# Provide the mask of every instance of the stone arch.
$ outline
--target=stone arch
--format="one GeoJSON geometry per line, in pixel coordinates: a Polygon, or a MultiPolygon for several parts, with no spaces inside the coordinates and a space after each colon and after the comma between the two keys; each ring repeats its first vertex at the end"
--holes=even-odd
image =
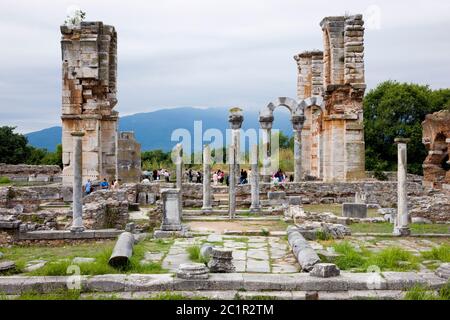
{"type": "Polygon", "coordinates": [[[307,178],[312,178],[323,179],[323,127],[322,129],[323,118],[325,111],[324,102],[323,98],[319,96],[320,97],[312,97],[302,100],[299,104],[299,109],[301,109],[305,119],[301,134],[301,154],[302,156],[301,163],[303,175],[307,178]]]}
{"type": "Polygon", "coordinates": [[[273,113],[276,108],[280,106],[283,106],[287,108],[291,114],[291,116],[296,114],[298,111],[298,104],[296,100],[288,97],[280,97],[275,100],[276,101],[271,102],[265,107],[260,111],[260,119],[261,121],[261,117],[271,117],[273,122],[273,113]]]}
{"type": "Polygon", "coordinates": [[[294,168],[294,181],[300,181],[301,170],[300,153],[301,153],[300,140],[301,131],[303,126],[304,119],[303,110],[295,99],[284,97],[278,97],[275,101],[271,102],[260,111],[259,118],[260,125],[263,132],[262,152],[264,159],[264,165],[263,169],[264,179],[267,183],[270,179],[271,157],[271,131],[274,119],[273,113],[276,108],[280,106],[286,107],[289,111],[291,115],[291,119],[295,142],[294,147],[294,155],[295,159],[294,168]]]}

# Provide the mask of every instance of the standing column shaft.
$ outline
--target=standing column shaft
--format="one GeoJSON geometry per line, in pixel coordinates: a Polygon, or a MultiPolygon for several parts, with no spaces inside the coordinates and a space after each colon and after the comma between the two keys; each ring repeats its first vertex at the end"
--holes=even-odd
{"type": "Polygon", "coordinates": [[[210,212],[212,211],[211,198],[211,153],[210,146],[206,145],[203,152],[203,204],[202,211],[205,213],[210,212]]]}
{"type": "Polygon", "coordinates": [[[70,230],[73,232],[80,232],[84,231],[82,216],[82,151],[82,138],[85,134],[82,132],[73,132],[71,134],[73,138],[73,161],[72,165],[73,171],[73,220],[72,225],[70,230]]]}
{"type": "Polygon", "coordinates": [[[407,204],[407,144],[409,141],[409,139],[400,138],[396,138],[394,143],[397,143],[398,149],[398,190],[397,215],[394,224],[394,235],[402,236],[406,236],[410,234],[409,223],[409,218],[407,204]]]}
{"type": "Polygon", "coordinates": [[[263,129],[262,146],[263,144],[263,172],[264,182],[270,182],[271,178],[271,129],[263,129]]]}
{"type": "Polygon", "coordinates": [[[183,150],[181,144],[178,144],[176,148],[176,188],[181,190],[182,189],[183,175],[183,150]]]}
{"type": "Polygon", "coordinates": [[[236,188],[235,165],[236,151],[234,147],[235,146],[230,146],[229,149],[229,216],[230,220],[235,218],[236,204],[236,188]]]}
{"type": "Polygon", "coordinates": [[[254,213],[258,213],[261,211],[259,195],[259,178],[258,155],[258,147],[257,145],[253,145],[251,151],[250,159],[251,163],[251,203],[250,212],[254,213]]]}
{"type": "Polygon", "coordinates": [[[240,129],[233,129],[232,132],[232,141],[235,151],[235,157],[234,174],[236,181],[236,183],[239,183],[240,179],[240,165],[241,161],[240,156],[241,156],[240,149],[240,129]]]}
{"type": "Polygon", "coordinates": [[[295,160],[294,167],[294,182],[299,182],[301,181],[302,171],[301,173],[302,168],[301,153],[301,131],[299,130],[294,130],[294,162],[295,160]]]}

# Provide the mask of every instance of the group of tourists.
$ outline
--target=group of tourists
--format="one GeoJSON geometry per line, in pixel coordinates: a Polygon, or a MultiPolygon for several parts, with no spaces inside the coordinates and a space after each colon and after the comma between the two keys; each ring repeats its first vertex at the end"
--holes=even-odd
{"type": "Polygon", "coordinates": [[[217,183],[223,184],[223,183],[225,179],[225,173],[219,169],[215,172],[213,174],[213,184],[215,185],[219,184],[217,183]]]}
{"type": "Polygon", "coordinates": [[[154,181],[163,180],[166,182],[169,182],[170,180],[170,172],[167,170],[163,168],[161,168],[157,170],[155,168],[152,173],[152,177],[154,181]]]}
{"type": "Polygon", "coordinates": [[[189,183],[202,183],[203,179],[203,173],[200,171],[195,171],[191,169],[190,169],[186,171],[186,175],[189,183]]]}
{"type": "Polygon", "coordinates": [[[294,178],[293,175],[291,175],[288,177],[285,172],[284,172],[280,169],[278,169],[278,171],[272,175],[272,181],[275,182],[281,183],[288,182],[288,178],[289,180],[289,182],[293,182],[294,178]]]}
{"type": "Polygon", "coordinates": [[[93,192],[99,189],[100,190],[107,190],[111,189],[112,190],[116,190],[120,188],[120,183],[121,179],[118,179],[112,180],[110,184],[105,177],[100,183],[93,183],[89,178],[87,181],[85,185],[84,186],[84,191],[85,195],[88,195],[93,192]]]}

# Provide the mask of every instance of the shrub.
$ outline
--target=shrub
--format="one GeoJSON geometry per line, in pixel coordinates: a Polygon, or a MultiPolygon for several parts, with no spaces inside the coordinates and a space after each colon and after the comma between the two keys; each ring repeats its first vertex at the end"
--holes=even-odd
{"type": "Polygon", "coordinates": [[[422,257],[426,259],[433,260],[439,260],[445,262],[450,262],[450,245],[446,244],[442,244],[441,246],[435,247],[430,251],[426,251],[421,253],[422,257]]]}

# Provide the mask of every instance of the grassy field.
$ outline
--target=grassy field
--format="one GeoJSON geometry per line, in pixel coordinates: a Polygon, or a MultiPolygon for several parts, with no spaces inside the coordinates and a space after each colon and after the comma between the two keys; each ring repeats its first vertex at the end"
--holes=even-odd
{"type": "MultiPolygon", "coordinates": [[[[354,233],[393,233],[393,224],[386,222],[384,223],[356,223],[349,226],[353,234],[354,233]]],[[[410,227],[413,234],[450,234],[449,229],[449,225],[443,224],[411,224],[410,227]]]]}
{"type": "Polygon", "coordinates": [[[143,259],[146,252],[162,252],[166,254],[174,240],[145,240],[134,246],[133,253],[129,265],[121,269],[115,269],[107,263],[114,247],[115,241],[105,241],[92,243],[70,244],[51,246],[13,246],[9,248],[2,248],[1,251],[4,255],[4,260],[11,260],[15,262],[17,266],[16,273],[23,273],[29,275],[67,275],[67,268],[72,265],[73,258],[78,257],[96,258],[95,262],[89,263],[78,263],[82,275],[93,275],[117,273],[163,273],[167,271],[161,268],[161,263],[149,263],[143,265],[139,262],[143,259]],[[25,272],[24,268],[28,262],[33,260],[43,260],[47,261],[46,266],[31,272],[25,272]]]}

